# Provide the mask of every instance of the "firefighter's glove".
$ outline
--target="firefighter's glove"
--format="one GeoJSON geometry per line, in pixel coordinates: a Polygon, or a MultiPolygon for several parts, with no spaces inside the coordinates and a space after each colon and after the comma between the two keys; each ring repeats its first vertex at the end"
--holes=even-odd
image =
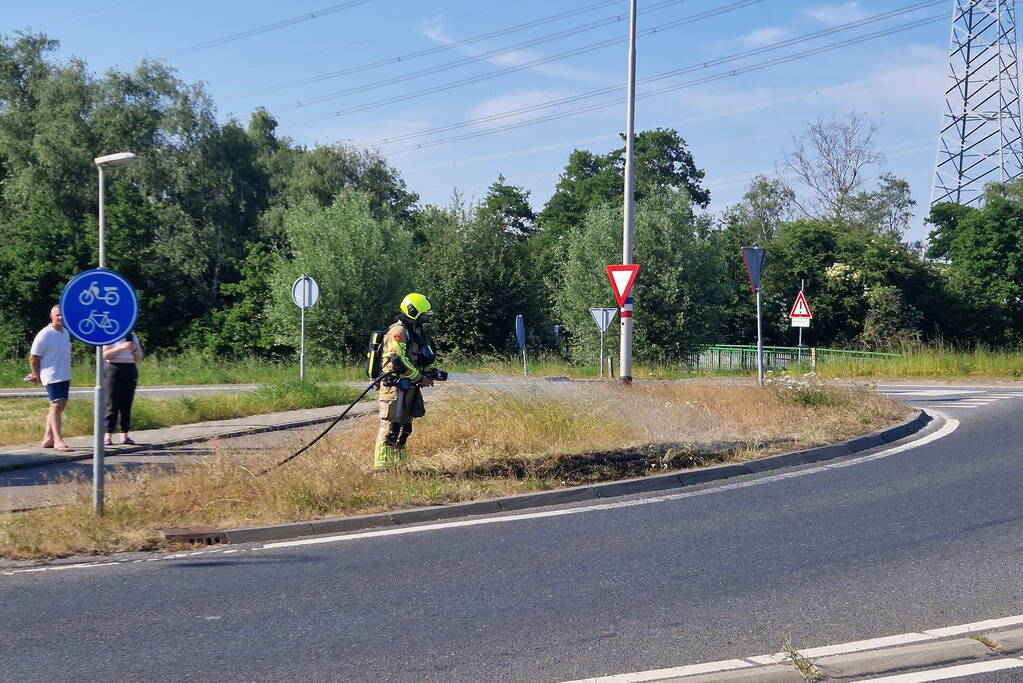
{"type": "Polygon", "coordinates": [[[429,387],[433,386],[435,379],[432,377],[424,374],[421,378],[418,383],[420,387],[429,387]]]}

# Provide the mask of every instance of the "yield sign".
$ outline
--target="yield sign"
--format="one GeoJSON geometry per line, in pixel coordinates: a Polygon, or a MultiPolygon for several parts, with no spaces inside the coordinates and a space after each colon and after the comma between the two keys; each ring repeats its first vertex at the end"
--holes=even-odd
{"type": "Polygon", "coordinates": [[[790,318],[799,318],[812,319],[813,317],[806,298],[803,291],[800,290],[790,312],[790,318]]]}
{"type": "Polygon", "coordinates": [[[589,311],[602,335],[608,328],[618,311],[618,308],[590,308],[589,311]]]}
{"type": "Polygon", "coordinates": [[[624,306],[633,285],[640,266],[637,264],[629,265],[606,265],[606,271],[619,307],[624,306]]]}

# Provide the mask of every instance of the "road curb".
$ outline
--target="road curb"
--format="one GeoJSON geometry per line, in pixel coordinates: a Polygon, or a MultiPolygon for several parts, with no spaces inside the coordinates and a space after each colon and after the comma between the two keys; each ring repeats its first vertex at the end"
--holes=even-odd
{"type": "Polygon", "coordinates": [[[477,501],[286,524],[240,528],[221,532],[228,543],[262,542],[329,533],[341,533],[511,511],[576,502],[594,501],[632,494],[677,488],[846,456],[896,441],[919,431],[934,419],[921,409],[916,415],[894,426],[854,438],[841,443],[772,456],[745,463],[726,464],[653,476],[477,501]]]}
{"type": "MultiPolygon", "coordinates": [[[[238,437],[324,424],[335,420],[336,416],[301,419],[278,424],[250,426],[217,433],[170,439],[106,451],[106,457],[143,453],[149,451],[222,439],[238,437]]],[[[93,459],[92,452],[63,456],[43,456],[48,459],[7,464],[0,463],[0,473],[43,466],[59,463],[93,459]]],[[[365,408],[357,404],[345,419],[362,415],[376,410],[376,405],[370,406],[370,402],[364,402],[365,408]]]]}

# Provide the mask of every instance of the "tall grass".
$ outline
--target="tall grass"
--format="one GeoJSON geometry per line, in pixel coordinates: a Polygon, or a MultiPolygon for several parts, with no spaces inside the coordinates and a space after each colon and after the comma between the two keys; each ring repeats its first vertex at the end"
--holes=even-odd
{"type": "Polygon", "coordinates": [[[996,350],[980,347],[973,350],[959,350],[941,346],[931,348],[908,350],[898,356],[866,360],[829,360],[818,363],[818,374],[829,377],[864,378],[921,378],[952,379],[957,378],[1003,380],[1014,380],[1023,377],[1023,350],[1012,351],[996,350]]]}
{"type": "MultiPolygon", "coordinates": [[[[172,399],[136,398],[132,413],[132,430],[137,431],[212,420],[228,419],[266,413],[346,404],[359,395],[357,391],[345,385],[319,385],[295,380],[288,382],[281,381],[261,386],[255,392],[181,397],[172,399]]],[[[45,399],[0,399],[0,445],[22,444],[40,439],[48,404],[45,399]]],[[[70,437],[91,434],[93,430],[92,402],[72,399],[64,413],[62,430],[64,437],[70,437]]]]}
{"type": "MultiPolygon", "coordinates": [[[[285,456],[285,450],[257,454],[222,451],[200,462],[183,463],[172,473],[150,469],[116,472],[107,479],[107,514],[98,520],[90,512],[90,489],[84,482],[67,484],[64,506],[0,517],[0,556],[22,558],[153,548],[163,543],[157,529],[199,525],[230,527],[380,511],[522,493],[622,475],[613,468],[582,473],[572,470],[594,455],[631,449],[660,454],[670,446],[690,454],[694,463],[747,458],[843,439],[901,419],[909,409],[866,390],[825,389],[832,399],[818,405],[803,405],[788,389],[694,383],[621,386],[609,383],[580,385],[564,383],[520,396],[481,390],[452,395],[431,405],[428,416],[417,422],[410,444],[410,469],[379,474],[371,472],[372,447],[378,422],[374,416],[353,420],[299,458],[260,477],[256,473],[285,456]],[[569,460],[573,468],[556,466],[569,460]]],[[[657,459],[643,465],[650,472],[663,467],[657,459]]]]}

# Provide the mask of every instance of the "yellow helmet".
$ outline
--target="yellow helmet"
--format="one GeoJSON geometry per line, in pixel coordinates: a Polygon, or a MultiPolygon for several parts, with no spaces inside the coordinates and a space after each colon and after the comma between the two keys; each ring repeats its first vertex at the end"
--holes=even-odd
{"type": "Polygon", "coordinates": [[[429,301],[424,295],[417,293],[410,293],[401,301],[400,308],[402,313],[412,320],[417,320],[432,313],[432,307],[429,301]]]}

